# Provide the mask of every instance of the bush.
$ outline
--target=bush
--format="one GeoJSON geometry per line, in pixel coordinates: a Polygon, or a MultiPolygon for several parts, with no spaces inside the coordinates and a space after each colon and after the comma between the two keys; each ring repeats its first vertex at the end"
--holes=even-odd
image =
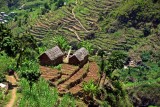
{"type": "Polygon", "coordinates": [[[0,73],[0,83],[5,81],[5,75],[2,73],[0,73]]]}
{"type": "Polygon", "coordinates": [[[61,100],[59,99],[57,90],[54,88],[50,88],[48,84],[44,79],[40,79],[37,83],[34,83],[32,89],[30,90],[29,82],[25,79],[22,79],[20,83],[20,85],[22,90],[21,94],[22,92],[22,98],[20,99],[19,106],[17,107],[75,107],[76,105],[75,106],[75,101],[72,97],[68,95],[63,95],[65,96],[61,97],[61,100]]]}
{"type": "Polygon", "coordinates": [[[75,101],[70,95],[66,94],[67,95],[64,95],[61,101],[61,102],[58,107],[75,107],[76,103],[75,105],[75,101]]]}
{"type": "Polygon", "coordinates": [[[0,72],[1,74],[5,74],[7,70],[12,69],[16,68],[14,67],[16,62],[15,63],[15,59],[12,58],[7,56],[6,54],[2,52],[1,54],[0,52],[0,72]]]}
{"type": "Polygon", "coordinates": [[[146,51],[144,51],[143,53],[142,51],[141,57],[142,61],[146,62],[150,60],[151,57],[150,52],[146,51]]]}
{"type": "Polygon", "coordinates": [[[145,27],[143,31],[144,35],[144,37],[148,37],[146,36],[150,35],[151,31],[150,28],[146,27],[145,27]]]}
{"type": "Polygon", "coordinates": [[[64,51],[69,49],[69,47],[70,47],[68,42],[66,38],[62,36],[58,35],[57,36],[53,38],[53,40],[54,44],[59,46],[63,51],[64,49],[64,51]]]}
{"type": "Polygon", "coordinates": [[[58,70],[61,70],[62,66],[62,64],[60,64],[54,67],[54,68],[58,70]]]}
{"type": "Polygon", "coordinates": [[[93,53],[93,48],[94,48],[92,43],[91,43],[88,41],[81,41],[78,45],[79,48],[83,47],[87,49],[90,55],[91,54],[93,53]]]}
{"type": "Polygon", "coordinates": [[[109,14],[113,17],[110,18],[116,17],[114,18],[118,18],[119,21],[126,24],[131,22],[131,25],[135,27],[141,22],[150,22],[152,20],[156,20],[158,25],[159,21],[160,15],[158,14],[160,9],[158,3],[153,3],[153,0],[124,0],[120,3],[122,4],[116,9],[114,9],[116,10],[112,12],[109,14]]]}
{"type": "Polygon", "coordinates": [[[31,88],[33,84],[33,82],[35,82],[39,79],[40,75],[39,64],[38,63],[34,61],[30,61],[26,60],[23,64],[22,62],[22,65],[19,69],[19,73],[22,78],[24,78],[29,81],[30,85],[31,88]]]}
{"type": "Polygon", "coordinates": [[[36,85],[36,83],[34,84],[33,85],[32,89],[30,90],[29,82],[27,80],[23,79],[22,78],[21,85],[20,83],[22,90],[22,98],[21,98],[19,103],[19,107],[45,107],[45,106],[49,107],[53,107],[55,104],[56,106],[56,104],[58,100],[58,94],[56,90],[49,87],[49,86],[45,80],[41,79],[40,80],[36,85]]]}
{"type": "Polygon", "coordinates": [[[158,67],[160,67],[160,61],[156,64],[158,64],[158,67]]]}
{"type": "Polygon", "coordinates": [[[83,83],[83,88],[84,92],[85,92],[92,96],[93,95],[94,95],[98,93],[98,87],[94,82],[92,79],[91,81],[90,81],[87,83],[83,83]]]}
{"type": "Polygon", "coordinates": [[[95,33],[94,32],[90,32],[90,33],[86,35],[84,39],[87,40],[91,40],[96,38],[95,33]]]}

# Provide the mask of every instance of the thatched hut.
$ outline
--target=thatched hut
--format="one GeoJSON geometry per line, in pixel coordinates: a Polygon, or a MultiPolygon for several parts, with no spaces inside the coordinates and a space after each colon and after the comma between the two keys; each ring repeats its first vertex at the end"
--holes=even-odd
{"type": "Polygon", "coordinates": [[[57,65],[63,62],[63,58],[64,54],[58,46],[57,46],[53,47],[53,48],[46,51],[39,57],[40,65],[50,65],[48,66],[53,65],[57,65]]]}
{"type": "Polygon", "coordinates": [[[81,48],[74,53],[74,54],[70,56],[69,60],[69,64],[76,65],[78,65],[83,66],[86,62],[87,64],[88,59],[88,55],[89,55],[88,51],[86,49],[82,47],[83,48],[81,48]]]}

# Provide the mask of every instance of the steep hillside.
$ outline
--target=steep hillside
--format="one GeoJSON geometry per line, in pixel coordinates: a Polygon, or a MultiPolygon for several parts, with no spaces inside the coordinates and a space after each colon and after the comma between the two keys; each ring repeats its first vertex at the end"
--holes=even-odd
{"type": "MultiPolygon", "coordinates": [[[[100,36],[96,35],[96,33],[100,34],[101,30],[99,27],[98,22],[99,14],[100,14],[104,11],[104,7],[106,12],[115,8],[119,3],[120,2],[116,0],[107,1],[109,0],[103,1],[88,1],[82,0],[84,1],[79,1],[77,0],[75,3],[65,6],[58,10],[47,14],[37,21],[37,22],[32,28],[30,31],[33,35],[37,36],[37,38],[41,38],[41,39],[46,37],[46,33],[51,32],[52,36],[57,35],[63,35],[67,37],[70,40],[74,41],[74,40],[93,39],[95,38],[96,40],[100,39],[98,37],[100,36]],[[100,5],[95,5],[98,3],[100,5]]],[[[49,38],[48,35],[47,38],[49,38]]]]}
{"type": "MultiPolygon", "coordinates": [[[[67,37],[69,41],[88,40],[96,46],[96,47],[101,48],[107,51],[118,50],[122,50],[127,52],[130,51],[132,56],[132,51],[139,49],[144,44],[144,40],[148,45],[152,39],[158,40],[158,37],[156,35],[158,30],[157,26],[159,23],[159,19],[158,10],[160,10],[158,6],[158,2],[153,4],[151,0],[148,0],[148,7],[150,8],[150,12],[146,13],[148,9],[144,6],[147,2],[140,1],[136,3],[136,1],[120,2],[123,0],[106,0],[100,1],[94,0],[95,1],[84,0],[80,0],[75,1],[75,2],[65,6],[55,11],[50,12],[39,18],[37,20],[33,26],[29,30],[31,34],[35,35],[38,41],[45,41],[50,40],[53,36],[60,35],[67,37]],[[128,10],[126,9],[130,6],[131,8],[128,10]],[[136,7],[137,4],[140,7],[136,7]]],[[[155,40],[154,43],[155,45],[159,45],[155,40]]],[[[152,48],[154,47],[150,47],[150,49],[152,48]]]]}
{"type": "MultiPolygon", "coordinates": [[[[7,12],[14,11],[17,15],[14,19],[9,21],[6,25],[11,28],[13,33],[15,37],[20,36],[25,32],[29,33],[35,37],[39,47],[47,49],[53,47],[54,37],[59,36],[65,37],[73,47],[82,41],[86,41],[92,44],[97,51],[90,55],[89,59],[95,60],[99,63],[107,63],[103,69],[108,77],[111,84],[117,88],[115,90],[106,83],[106,95],[104,96],[105,91],[101,93],[102,95],[100,99],[110,105],[116,105],[117,101],[121,104],[123,104],[123,95],[127,99],[129,98],[125,96],[125,91],[127,91],[127,95],[129,95],[131,101],[134,106],[143,106],[147,107],[151,105],[160,106],[159,96],[160,90],[159,91],[160,67],[160,13],[160,0],[44,0],[46,1],[38,0],[19,0],[21,1],[13,0],[11,2],[7,1],[0,2],[1,9],[7,12]],[[122,52],[128,54],[126,62],[123,61],[122,68],[124,64],[126,67],[125,69],[117,68],[112,71],[109,64],[108,59],[114,51],[122,52]],[[125,83],[123,90],[121,82],[125,83]],[[104,56],[98,54],[105,54],[104,56]]],[[[58,90],[63,93],[63,91],[68,92],[74,92],[76,87],[81,90],[81,84],[89,74],[93,70],[87,71],[83,68],[78,70],[80,72],[74,72],[77,68],[64,64],[62,67],[62,72],[69,69],[69,74],[63,74],[61,76],[57,70],[53,77],[46,69],[49,69],[46,67],[41,67],[42,71],[44,71],[42,77],[46,78],[46,79],[51,81],[52,85],[57,86],[58,90]]],[[[120,56],[113,56],[113,64],[119,61],[115,59],[120,56]]],[[[104,81],[109,80],[104,77],[104,81]]]]}

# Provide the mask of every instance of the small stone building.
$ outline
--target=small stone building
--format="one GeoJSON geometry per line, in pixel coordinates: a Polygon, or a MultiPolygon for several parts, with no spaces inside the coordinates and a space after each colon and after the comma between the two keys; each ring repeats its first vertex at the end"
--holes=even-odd
{"type": "Polygon", "coordinates": [[[82,47],[83,48],[81,48],[74,53],[74,54],[70,56],[69,60],[69,64],[76,65],[78,65],[83,66],[86,62],[87,64],[88,58],[88,54],[89,54],[87,50],[86,49],[82,47]]]}
{"type": "Polygon", "coordinates": [[[63,62],[63,58],[64,54],[58,46],[57,46],[53,47],[53,48],[48,50],[39,57],[40,65],[44,65],[42,66],[49,65],[47,66],[53,65],[57,65],[63,62]]]}

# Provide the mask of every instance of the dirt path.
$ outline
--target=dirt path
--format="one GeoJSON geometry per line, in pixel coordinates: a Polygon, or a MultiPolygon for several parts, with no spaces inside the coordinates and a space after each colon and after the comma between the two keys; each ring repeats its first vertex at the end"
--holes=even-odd
{"type": "Polygon", "coordinates": [[[16,95],[17,89],[15,86],[16,86],[16,82],[17,82],[15,78],[13,77],[15,76],[6,76],[8,82],[9,81],[11,84],[12,82],[12,88],[14,89],[11,89],[11,98],[7,105],[5,106],[8,107],[13,107],[14,103],[16,99],[16,95]]]}
{"type": "MultiPolygon", "coordinates": [[[[81,26],[86,32],[89,32],[82,24],[76,17],[75,13],[74,12],[76,6],[75,7],[72,9],[72,13],[74,17],[78,22],[81,26]]],[[[76,0],[76,5],[77,5],[78,4],[78,0],[76,0]]]]}
{"type": "MultiPolygon", "coordinates": [[[[72,9],[72,14],[75,19],[86,32],[89,32],[82,24],[80,21],[80,20],[77,19],[75,14],[74,11],[76,6],[72,9]]],[[[81,41],[81,39],[75,30],[74,31],[72,30],[75,34],[76,35],[78,40],[81,41]]],[[[78,0],[76,0],[76,5],[78,4],[78,0]]]]}
{"type": "Polygon", "coordinates": [[[69,28],[70,31],[74,32],[74,33],[79,41],[81,41],[81,39],[75,30],[69,28]]]}

